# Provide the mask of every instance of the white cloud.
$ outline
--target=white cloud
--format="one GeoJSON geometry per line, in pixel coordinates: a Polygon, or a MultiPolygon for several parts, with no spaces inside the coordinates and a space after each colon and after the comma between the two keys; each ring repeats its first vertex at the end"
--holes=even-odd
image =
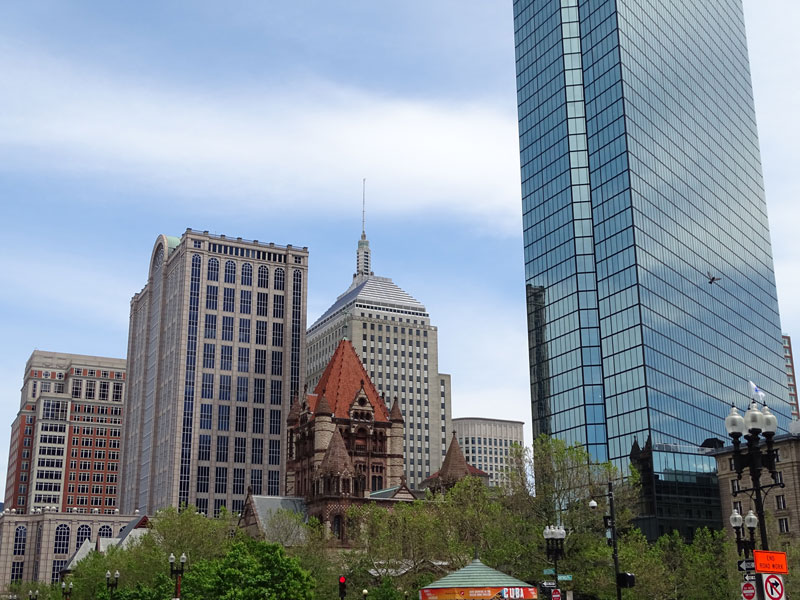
{"type": "Polygon", "coordinates": [[[65,170],[86,175],[121,177],[162,191],[198,209],[216,210],[220,198],[256,212],[274,210],[335,212],[343,189],[350,203],[363,175],[379,183],[381,202],[376,211],[445,213],[504,232],[517,232],[519,220],[519,175],[514,105],[502,113],[490,106],[388,98],[319,81],[294,82],[281,89],[228,90],[212,92],[169,88],[84,69],[32,52],[23,55],[7,45],[0,53],[0,65],[5,80],[14,82],[0,98],[0,152],[9,168],[20,170],[65,170]]]}

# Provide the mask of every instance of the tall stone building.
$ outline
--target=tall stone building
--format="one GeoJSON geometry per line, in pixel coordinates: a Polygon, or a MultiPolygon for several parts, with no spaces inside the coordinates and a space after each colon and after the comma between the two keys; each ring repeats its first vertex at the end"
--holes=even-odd
{"type": "Polygon", "coordinates": [[[121,434],[126,387],[126,360],[120,359],[34,350],[25,365],[19,412],[12,425],[4,508],[19,514],[41,510],[84,513],[94,509],[103,514],[114,514],[118,503],[121,434]]]}
{"type": "Polygon", "coordinates": [[[277,495],[283,492],[285,458],[282,443],[291,398],[298,395],[305,376],[304,348],[308,249],[226,237],[188,229],[180,238],[160,235],[154,245],[147,284],[131,301],[128,359],[130,377],[128,403],[130,418],[124,427],[123,513],[138,509],[147,514],[161,507],[194,504],[201,512],[218,514],[222,507],[241,512],[248,486],[259,493],[277,495]]]}
{"type": "Polygon", "coordinates": [[[440,468],[445,453],[450,416],[450,375],[439,373],[438,360],[438,332],[424,306],[388,278],[375,276],[371,269],[369,242],[363,230],[358,244],[356,271],[351,284],[308,330],[307,339],[308,382],[312,387],[318,382],[340,341],[345,338],[351,340],[366,370],[382,397],[399,400],[400,413],[405,421],[404,462],[407,479],[412,488],[419,486],[426,477],[440,468]]]}
{"type": "Polygon", "coordinates": [[[782,429],[790,420],[778,306],[741,0],[688,0],[678,3],[655,0],[514,0],[514,13],[525,272],[527,290],[533,436],[548,433],[570,443],[581,443],[597,462],[611,461],[623,474],[629,471],[634,440],[651,444],[653,469],[642,489],[653,491],[638,524],[650,539],[675,529],[689,538],[698,527],[720,527],[722,516],[715,489],[714,460],[699,450],[705,440],[725,435],[724,420],[732,403],[747,406],[750,379],[765,391],[782,429]],[[682,486],[662,484],[679,471],[682,486]]]}

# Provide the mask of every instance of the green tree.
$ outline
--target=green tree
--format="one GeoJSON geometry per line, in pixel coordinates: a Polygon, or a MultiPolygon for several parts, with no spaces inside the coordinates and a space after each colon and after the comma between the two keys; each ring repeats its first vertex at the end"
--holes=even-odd
{"type": "Polygon", "coordinates": [[[157,512],[149,522],[147,533],[134,540],[126,548],[110,547],[105,554],[93,552],[79,563],[70,580],[74,583],[72,600],[89,600],[108,597],[105,574],[120,571],[119,585],[113,596],[121,600],[161,600],[172,595],[172,584],[169,574],[168,556],[173,552],[178,558],[182,552],[187,554],[188,560],[186,567],[187,573],[195,561],[217,558],[225,555],[232,543],[243,535],[236,527],[236,521],[231,515],[224,513],[218,518],[210,519],[197,513],[192,506],[180,511],[169,508],[157,512]]]}
{"type": "Polygon", "coordinates": [[[228,600],[309,600],[313,598],[314,582],[310,575],[300,567],[297,560],[287,555],[281,546],[251,539],[244,539],[234,543],[225,555],[219,558],[202,560],[194,563],[184,576],[183,593],[184,600],[206,600],[210,598],[228,600]]]}

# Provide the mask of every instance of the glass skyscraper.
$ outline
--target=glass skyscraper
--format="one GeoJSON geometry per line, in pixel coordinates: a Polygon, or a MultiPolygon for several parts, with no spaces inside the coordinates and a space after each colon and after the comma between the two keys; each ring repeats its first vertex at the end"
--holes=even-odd
{"type": "Polygon", "coordinates": [[[643,476],[643,530],[651,538],[674,528],[689,536],[697,526],[722,524],[713,457],[704,455],[713,438],[726,438],[723,420],[732,402],[745,409],[750,379],[763,388],[782,429],[788,425],[789,414],[780,327],[741,0],[515,0],[514,5],[523,213],[534,436],[542,432],[585,445],[597,461],[610,460],[625,474],[633,463],[643,476]]]}

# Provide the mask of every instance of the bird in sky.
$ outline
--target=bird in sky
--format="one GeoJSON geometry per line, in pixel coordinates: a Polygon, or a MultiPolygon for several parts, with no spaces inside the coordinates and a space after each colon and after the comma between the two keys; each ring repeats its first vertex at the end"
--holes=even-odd
{"type": "Polygon", "coordinates": [[[716,282],[721,280],[723,278],[713,275],[709,270],[706,274],[708,278],[708,282],[709,284],[713,284],[716,282]]]}

